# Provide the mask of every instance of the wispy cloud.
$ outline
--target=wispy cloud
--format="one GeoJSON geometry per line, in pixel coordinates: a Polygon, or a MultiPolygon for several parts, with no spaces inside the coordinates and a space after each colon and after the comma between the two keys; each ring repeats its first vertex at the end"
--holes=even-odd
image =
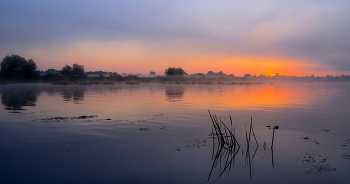
{"type": "MultiPolygon", "coordinates": [[[[0,53],[3,57],[7,54],[18,53],[27,53],[35,49],[47,51],[88,42],[100,45],[113,43],[119,45],[134,43],[138,43],[140,47],[144,47],[156,54],[160,49],[170,57],[172,52],[179,54],[183,49],[184,55],[221,55],[229,57],[282,57],[297,61],[299,60],[315,66],[315,70],[327,67],[332,71],[350,72],[350,56],[348,52],[350,48],[350,13],[347,8],[350,4],[348,1],[312,0],[281,1],[273,0],[230,1],[226,0],[218,1],[171,1],[166,0],[102,1],[88,1],[84,0],[68,1],[10,0],[12,1],[0,1],[0,53]]],[[[155,60],[148,54],[144,54],[144,60],[155,60]]]]}

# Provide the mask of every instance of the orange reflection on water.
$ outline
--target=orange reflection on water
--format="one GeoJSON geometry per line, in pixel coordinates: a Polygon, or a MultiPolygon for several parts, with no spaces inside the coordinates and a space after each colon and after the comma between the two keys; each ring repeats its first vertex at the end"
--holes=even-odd
{"type": "Polygon", "coordinates": [[[79,95],[83,96],[84,100],[74,104],[74,99],[66,100],[61,86],[55,86],[59,91],[59,95],[55,96],[47,95],[41,95],[33,111],[43,112],[47,115],[59,112],[60,116],[74,117],[80,115],[95,115],[106,118],[114,118],[122,116],[128,116],[132,117],[136,114],[157,114],[161,113],[168,114],[172,112],[176,113],[187,112],[185,113],[200,112],[204,112],[208,110],[222,110],[226,111],[235,110],[266,110],[273,111],[285,108],[303,108],[314,105],[324,98],[314,94],[313,91],[317,91],[317,94],[328,94],[336,91],[326,88],[312,88],[306,85],[277,85],[272,84],[260,85],[222,85],[212,84],[208,85],[196,84],[169,84],[165,85],[157,84],[141,84],[137,85],[90,86],[68,86],[72,91],[76,90],[80,90],[79,95]],[[55,106],[50,105],[54,102],[55,106]]]}
{"type": "Polygon", "coordinates": [[[239,109],[263,109],[267,107],[274,108],[292,107],[296,107],[302,105],[309,105],[313,103],[311,99],[311,94],[307,92],[305,88],[296,88],[292,86],[257,85],[251,86],[245,86],[241,85],[237,86],[219,86],[215,85],[212,87],[208,87],[207,93],[197,93],[191,90],[187,91],[182,100],[187,103],[198,104],[197,106],[200,106],[208,108],[212,105],[218,109],[232,108],[239,109]]]}

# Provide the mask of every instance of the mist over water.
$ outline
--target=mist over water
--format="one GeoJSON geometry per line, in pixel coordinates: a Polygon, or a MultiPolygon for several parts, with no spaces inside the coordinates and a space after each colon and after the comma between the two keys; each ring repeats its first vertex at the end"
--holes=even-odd
{"type": "Polygon", "coordinates": [[[213,143],[212,138],[212,124],[208,111],[220,118],[225,124],[229,125],[231,115],[236,138],[241,147],[235,158],[235,163],[230,171],[225,171],[218,180],[221,171],[219,167],[214,168],[209,183],[245,182],[252,183],[318,183],[322,182],[337,183],[345,183],[350,179],[347,174],[350,170],[350,137],[348,133],[350,108],[350,85],[346,83],[317,83],[271,84],[246,85],[188,84],[148,84],[128,85],[124,84],[102,85],[59,85],[37,84],[18,84],[0,85],[1,106],[0,111],[0,171],[4,176],[1,180],[5,183],[21,183],[25,182],[40,183],[153,183],[206,183],[212,166],[213,143]],[[259,147],[251,142],[250,158],[255,154],[249,167],[246,163],[246,126],[249,127],[251,120],[259,147]],[[274,148],[270,150],[274,125],[280,127],[274,132],[274,148]]]}

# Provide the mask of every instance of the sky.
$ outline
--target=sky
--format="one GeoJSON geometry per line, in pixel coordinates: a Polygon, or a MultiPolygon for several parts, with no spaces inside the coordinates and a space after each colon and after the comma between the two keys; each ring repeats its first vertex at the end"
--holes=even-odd
{"type": "Polygon", "coordinates": [[[304,76],[313,74],[317,76],[336,75],[350,75],[350,0],[248,0],[244,1],[228,0],[125,0],[49,0],[0,0],[0,57],[3,58],[7,55],[15,54],[35,61],[39,70],[46,70],[52,68],[60,70],[66,64],[71,65],[75,63],[84,65],[86,71],[102,71],[124,73],[137,73],[148,74],[152,70],[159,74],[164,74],[165,69],[169,67],[181,67],[188,73],[205,73],[209,71],[220,72],[241,76],[245,74],[260,75],[273,75],[277,73],[290,76],[304,76]]]}

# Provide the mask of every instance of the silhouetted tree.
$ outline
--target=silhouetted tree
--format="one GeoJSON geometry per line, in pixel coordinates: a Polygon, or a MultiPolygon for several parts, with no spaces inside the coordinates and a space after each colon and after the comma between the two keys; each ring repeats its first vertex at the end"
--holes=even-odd
{"type": "Polygon", "coordinates": [[[62,68],[63,69],[59,71],[60,74],[65,77],[69,77],[70,79],[72,72],[72,67],[68,65],[66,65],[62,68]]]}
{"type": "Polygon", "coordinates": [[[65,65],[60,72],[61,75],[70,79],[76,78],[80,78],[84,76],[85,72],[84,71],[84,66],[82,65],[77,64],[73,64],[73,67],[69,66],[70,65],[65,65]]]}
{"type": "Polygon", "coordinates": [[[181,67],[179,68],[169,67],[169,68],[165,70],[165,74],[168,76],[183,76],[184,72],[184,71],[181,67]]]}
{"type": "Polygon", "coordinates": [[[72,67],[68,65],[66,65],[62,68],[63,69],[59,71],[60,75],[61,75],[65,78],[71,79],[72,77],[72,67]]]}
{"type": "Polygon", "coordinates": [[[31,59],[30,58],[25,66],[23,71],[25,76],[31,78],[32,78],[39,75],[40,72],[37,69],[36,63],[31,59]]]}
{"type": "Polygon", "coordinates": [[[24,58],[20,56],[16,55],[8,55],[2,60],[1,65],[1,73],[5,78],[12,79],[32,79],[40,74],[35,63],[32,59],[28,60],[28,61],[24,58]]]}
{"type": "Polygon", "coordinates": [[[84,71],[84,67],[83,65],[73,64],[72,73],[73,76],[78,77],[83,77],[85,73],[84,71]]]}
{"type": "Polygon", "coordinates": [[[111,80],[121,80],[121,75],[118,74],[118,73],[114,73],[110,75],[109,78],[111,80]]]}

